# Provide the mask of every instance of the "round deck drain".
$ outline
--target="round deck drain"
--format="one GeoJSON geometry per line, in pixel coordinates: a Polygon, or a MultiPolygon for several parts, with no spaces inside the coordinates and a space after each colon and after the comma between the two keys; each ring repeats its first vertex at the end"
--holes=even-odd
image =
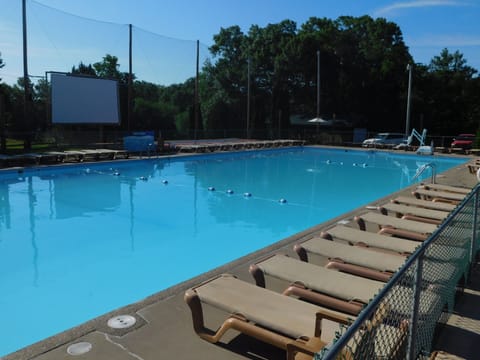
{"type": "Polygon", "coordinates": [[[130,315],[119,315],[109,319],[107,323],[109,327],[116,329],[122,329],[127,328],[133,326],[136,322],[136,318],[130,315]]]}
{"type": "Polygon", "coordinates": [[[88,352],[92,349],[92,344],[88,342],[81,342],[70,345],[67,349],[67,353],[70,355],[80,355],[84,354],[88,352]]]}

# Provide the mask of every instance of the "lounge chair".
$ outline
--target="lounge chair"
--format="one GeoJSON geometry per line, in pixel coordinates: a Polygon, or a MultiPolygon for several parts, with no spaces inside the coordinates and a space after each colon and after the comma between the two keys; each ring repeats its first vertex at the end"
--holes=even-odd
{"type": "MultiPolygon", "coordinates": [[[[398,317],[406,319],[410,316],[412,309],[412,303],[414,296],[414,288],[398,285],[391,289],[385,301],[389,305],[389,309],[392,317],[398,317]],[[404,299],[404,301],[399,301],[399,299],[404,299]]],[[[437,315],[441,312],[444,306],[443,299],[437,292],[426,289],[422,289],[420,292],[418,313],[420,321],[427,320],[432,316],[437,315]]]]}
{"type": "Polygon", "coordinates": [[[477,161],[475,161],[475,163],[466,164],[467,168],[468,168],[470,173],[474,175],[476,175],[478,171],[480,168],[480,163],[477,161]]]}
{"type": "Polygon", "coordinates": [[[371,223],[377,225],[379,229],[378,233],[383,234],[388,234],[413,240],[422,241],[426,240],[437,228],[437,225],[412,220],[400,219],[392,216],[388,216],[373,212],[369,212],[362,215],[356,216],[355,220],[361,230],[367,230],[367,223],[371,223]]]}
{"type": "Polygon", "coordinates": [[[428,359],[429,360],[465,360],[465,358],[443,351],[433,351],[428,359]]]}
{"type": "Polygon", "coordinates": [[[387,215],[390,213],[394,213],[398,217],[403,219],[412,220],[434,224],[438,225],[443,222],[448,215],[447,212],[437,210],[420,208],[416,207],[392,203],[390,202],[377,207],[377,208],[382,214],[387,215]]]}
{"type": "Polygon", "coordinates": [[[457,205],[443,202],[434,202],[430,200],[426,200],[418,199],[412,196],[399,196],[391,200],[392,203],[401,204],[429,209],[437,210],[440,211],[449,212],[453,211],[457,205]]]}
{"type": "Polygon", "coordinates": [[[338,225],[322,232],[320,236],[325,239],[330,240],[338,239],[349,242],[352,245],[356,245],[381,249],[383,249],[403,255],[409,255],[413,253],[419,245],[419,242],[406,239],[401,239],[385,235],[381,235],[342,225],[338,225]]]}
{"type": "Polygon", "coordinates": [[[270,276],[285,281],[289,283],[288,287],[283,291],[284,295],[295,296],[338,311],[354,315],[357,315],[363,308],[379,291],[384,286],[383,282],[368,279],[348,274],[335,271],[283,255],[275,254],[251,265],[249,270],[256,282],[257,286],[266,287],[265,276],[270,276]]]}
{"type": "Polygon", "coordinates": [[[447,185],[441,184],[437,184],[425,183],[421,185],[421,187],[428,190],[443,191],[457,193],[466,195],[470,193],[472,189],[461,187],[447,185]]]}
{"type": "Polygon", "coordinates": [[[187,291],[184,298],[191,310],[194,330],[203,339],[212,343],[217,343],[229,329],[233,329],[266,343],[287,351],[287,359],[297,359],[298,353],[311,357],[333,340],[340,324],[349,325],[353,320],[344,314],[325,309],[321,307],[262,288],[238,279],[231,275],[224,274],[207,281],[187,291]],[[204,326],[203,304],[208,304],[229,314],[218,330],[214,332],[204,326]]]}
{"type": "Polygon", "coordinates": [[[74,161],[83,162],[85,159],[84,155],[86,155],[81,151],[69,150],[65,150],[64,152],[63,150],[64,157],[64,161],[74,161]]]}
{"type": "Polygon", "coordinates": [[[98,159],[103,158],[109,159],[112,160],[116,159],[120,156],[126,159],[130,156],[129,155],[128,151],[124,150],[103,149],[95,149],[95,150],[98,154],[98,159]]]}
{"type": "MultiPolygon", "coordinates": [[[[311,360],[315,354],[334,340],[341,324],[349,326],[354,319],[343,314],[333,311],[268,290],[240,280],[227,273],[214,278],[186,291],[185,300],[191,310],[194,330],[199,337],[211,343],[217,343],[230,328],[286,351],[286,360],[311,360]],[[217,331],[213,331],[205,326],[203,307],[204,303],[229,314],[217,331]]],[[[389,313],[389,304],[381,303],[370,320],[366,321],[360,331],[356,341],[342,350],[341,359],[352,360],[357,352],[362,357],[366,352],[377,358],[400,359],[404,358],[408,322],[400,321],[398,327],[383,323],[389,313]]]]}
{"type": "Polygon", "coordinates": [[[370,279],[386,282],[391,278],[392,274],[398,270],[405,263],[405,257],[391,254],[382,253],[359,247],[356,247],[316,237],[305,241],[294,246],[294,249],[299,256],[300,260],[308,262],[310,257],[320,256],[327,259],[325,267],[330,269],[334,269],[370,279]]]}
{"type": "Polygon", "coordinates": [[[421,188],[416,188],[412,193],[416,198],[420,199],[436,201],[441,202],[446,202],[454,204],[458,204],[464,199],[466,195],[462,194],[444,191],[430,190],[425,189],[421,188]]]}

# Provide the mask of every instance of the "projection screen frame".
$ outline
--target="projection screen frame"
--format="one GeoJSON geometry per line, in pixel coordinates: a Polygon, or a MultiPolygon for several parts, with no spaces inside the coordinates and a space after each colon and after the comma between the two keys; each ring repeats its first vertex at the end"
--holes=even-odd
{"type": "Polygon", "coordinates": [[[121,123],[119,88],[118,80],[112,79],[101,78],[85,75],[51,71],[45,74],[50,74],[50,109],[51,113],[50,122],[56,125],[120,125],[121,123]],[[58,87],[60,81],[61,85],[65,87],[65,83],[69,82],[75,85],[82,85],[81,91],[76,88],[73,94],[58,87]],[[101,88],[94,86],[93,81],[97,84],[102,84],[101,88]],[[104,96],[107,91],[107,97],[104,96]]]}

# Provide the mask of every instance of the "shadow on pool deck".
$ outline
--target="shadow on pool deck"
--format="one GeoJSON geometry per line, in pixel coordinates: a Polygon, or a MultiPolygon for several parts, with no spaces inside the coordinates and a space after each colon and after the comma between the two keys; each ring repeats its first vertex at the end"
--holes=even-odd
{"type": "MultiPolygon", "coordinates": [[[[362,207],[277,243],[269,247],[152,296],[140,302],[130,305],[12,354],[6,356],[2,360],[25,360],[29,359],[42,360],[72,359],[76,358],[89,360],[108,359],[122,360],[193,359],[227,360],[232,359],[285,359],[285,352],[232,331],[226,334],[220,344],[212,344],[200,339],[193,331],[190,311],[183,299],[185,290],[212,276],[222,273],[233,273],[241,279],[254,283],[248,271],[249,265],[257,259],[274,252],[280,252],[294,255],[292,248],[293,244],[310,233],[316,232],[341,220],[352,218],[362,207]],[[108,319],[117,314],[132,314],[138,320],[134,327],[124,330],[112,330],[106,324],[108,319]],[[69,345],[85,341],[93,345],[88,353],[74,357],[66,352],[69,345]]],[[[464,295],[460,296],[453,315],[438,337],[433,349],[444,350],[466,359],[474,359],[477,354],[475,341],[480,339],[480,309],[478,305],[480,298],[480,271],[473,271],[473,275],[464,295]]],[[[437,177],[439,183],[461,186],[475,186],[476,177],[469,173],[465,166],[460,165],[437,177]]],[[[215,328],[223,321],[225,315],[207,308],[205,317],[207,324],[215,328]]],[[[390,195],[374,203],[383,203],[393,196],[390,195]]],[[[398,193],[408,193],[408,189],[398,193]]]]}

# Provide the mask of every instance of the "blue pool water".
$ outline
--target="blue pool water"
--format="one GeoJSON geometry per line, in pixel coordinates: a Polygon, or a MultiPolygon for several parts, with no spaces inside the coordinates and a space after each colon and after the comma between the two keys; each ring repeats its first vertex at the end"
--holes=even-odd
{"type": "MultiPolygon", "coordinates": [[[[178,158],[88,164],[27,170],[23,173],[10,171],[0,176],[0,308],[3,325],[0,331],[0,356],[9,353],[119,307],[133,302],[339,215],[409,185],[418,168],[429,161],[435,161],[438,173],[459,164],[465,160],[374,152],[296,148],[178,158]]],[[[430,177],[430,169],[423,176],[430,177]]]]}

